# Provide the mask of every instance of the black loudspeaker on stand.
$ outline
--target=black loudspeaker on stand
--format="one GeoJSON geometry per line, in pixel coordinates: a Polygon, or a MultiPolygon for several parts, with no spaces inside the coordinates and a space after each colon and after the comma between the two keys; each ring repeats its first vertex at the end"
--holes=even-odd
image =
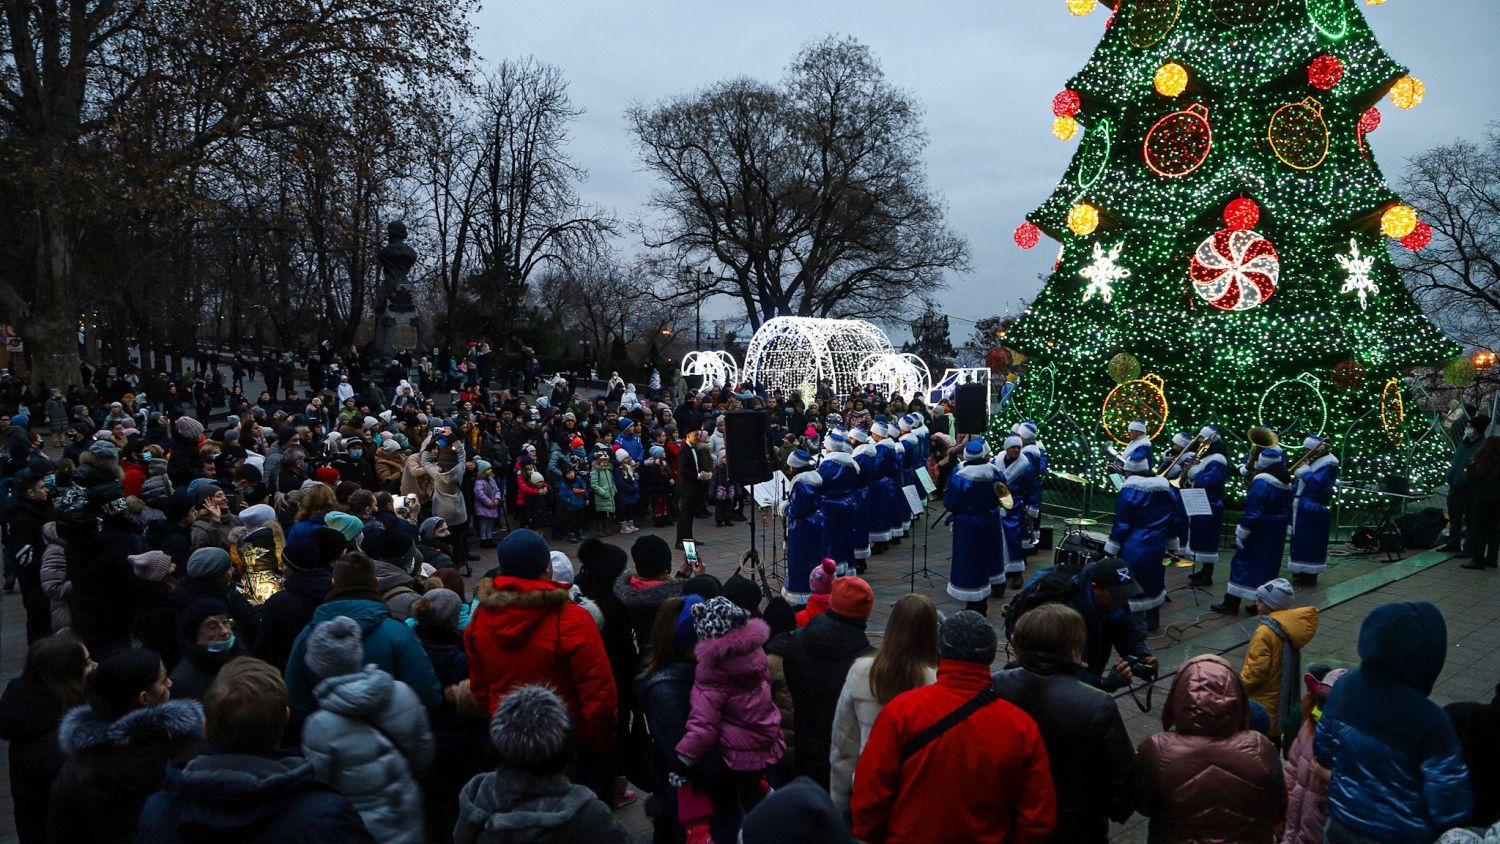
{"type": "MultiPolygon", "coordinates": [[[[770,421],[767,411],[735,411],[725,414],[725,452],[730,482],[737,485],[753,485],[771,480],[773,476],[770,453],[769,435],[770,421]]],[[[768,602],[772,597],[768,576],[762,565],[756,545],[756,519],[748,519],[747,524],[750,534],[750,547],[741,561],[741,568],[748,568],[759,580],[764,597],[768,602]]]]}
{"type": "Polygon", "coordinates": [[[988,422],[986,411],[988,386],[981,383],[958,384],[954,391],[953,415],[955,432],[959,434],[983,434],[988,422]]]}

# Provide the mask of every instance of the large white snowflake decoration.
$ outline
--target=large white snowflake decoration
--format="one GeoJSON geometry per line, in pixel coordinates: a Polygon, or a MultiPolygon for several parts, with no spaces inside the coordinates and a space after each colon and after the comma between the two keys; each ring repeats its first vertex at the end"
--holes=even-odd
{"type": "Polygon", "coordinates": [[[1362,309],[1368,308],[1368,297],[1378,293],[1378,288],[1371,277],[1376,258],[1372,255],[1363,255],[1356,240],[1350,239],[1350,255],[1336,255],[1335,259],[1347,274],[1340,293],[1357,295],[1362,309]]]}
{"type": "Polygon", "coordinates": [[[1097,242],[1093,247],[1093,262],[1080,271],[1080,276],[1089,282],[1083,293],[1082,300],[1086,302],[1098,295],[1108,304],[1112,299],[1114,283],[1130,277],[1132,272],[1117,263],[1123,247],[1123,242],[1112,247],[1107,251],[1097,242]]]}

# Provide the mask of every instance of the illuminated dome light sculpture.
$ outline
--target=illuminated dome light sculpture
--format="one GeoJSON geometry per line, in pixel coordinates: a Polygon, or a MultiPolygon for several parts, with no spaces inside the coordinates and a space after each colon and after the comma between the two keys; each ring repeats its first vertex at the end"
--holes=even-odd
{"type": "Polygon", "coordinates": [[[907,401],[917,397],[925,398],[931,389],[931,375],[926,363],[919,357],[913,354],[876,353],[868,356],[860,365],[860,384],[881,387],[887,398],[899,397],[907,401]]]}
{"type": "Polygon", "coordinates": [[[959,367],[946,369],[941,379],[932,385],[926,398],[928,403],[934,405],[942,401],[952,401],[955,397],[957,386],[972,383],[984,384],[986,388],[986,415],[992,414],[991,402],[993,373],[989,367],[959,367]]]}
{"type": "Polygon", "coordinates": [[[681,376],[685,379],[695,376],[702,378],[700,391],[721,389],[726,386],[735,386],[740,380],[739,366],[731,354],[725,351],[691,351],[684,355],[681,364],[681,376]]]}
{"type": "Polygon", "coordinates": [[[744,361],[743,375],[745,379],[769,392],[780,390],[785,396],[794,390],[799,391],[804,399],[810,401],[820,380],[829,380],[836,395],[847,395],[861,386],[861,364],[872,355],[895,353],[888,338],[878,327],[864,320],[799,317],[776,317],[763,324],[751,338],[744,361]]]}

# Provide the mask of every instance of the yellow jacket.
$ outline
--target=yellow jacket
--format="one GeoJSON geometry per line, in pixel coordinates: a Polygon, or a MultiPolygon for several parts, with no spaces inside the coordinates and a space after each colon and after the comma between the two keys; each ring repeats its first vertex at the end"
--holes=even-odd
{"type": "MultiPolygon", "coordinates": [[[[1249,698],[1260,703],[1269,713],[1271,724],[1271,735],[1278,735],[1278,714],[1282,666],[1282,642],[1279,636],[1264,624],[1258,624],[1251,638],[1240,675],[1241,681],[1249,698]]],[[[1300,650],[1306,647],[1316,632],[1319,615],[1317,607],[1306,606],[1271,613],[1270,618],[1280,625],[1295,646],[1300,650]]]]}

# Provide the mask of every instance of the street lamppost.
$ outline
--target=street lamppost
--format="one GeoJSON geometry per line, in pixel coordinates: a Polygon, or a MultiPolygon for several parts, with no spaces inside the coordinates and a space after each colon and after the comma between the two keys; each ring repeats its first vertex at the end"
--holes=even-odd
{"type": "Polygon", "coordinates": [[[701,307],[703,296],[703,287],[707,285],[708,281],[712,278],[712,273],[706,269],[701,272],[702,286],[697,287],[696,305],[695,314],[695,348],[702,350],[701,325],[701,307]]]}

